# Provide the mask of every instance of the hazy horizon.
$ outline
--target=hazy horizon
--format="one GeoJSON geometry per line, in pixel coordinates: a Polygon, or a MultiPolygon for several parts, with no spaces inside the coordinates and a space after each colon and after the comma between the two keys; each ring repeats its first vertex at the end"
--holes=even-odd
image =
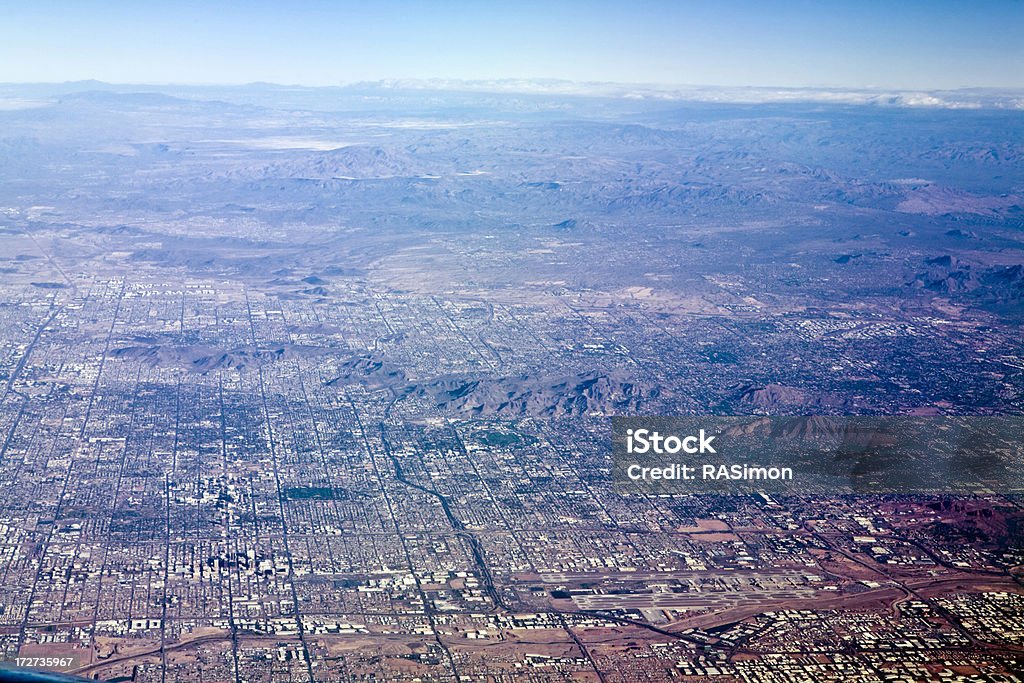
{"type": "Polygon", "coordinates": [[[495,3],[482,6],[462,1],[425,3],[382,2],[368,8],[354,3],[305,2],[299,10],[268,3],[206,5],[185,1],[149,8],[115,0],[84,7],[61,1],[5,8],[6,20],[0,28],[0,83],[58,83],[91,79],[124,84],[236,85],[264,82],[315,87],[384,80],[455,80],[552,79],[586,82],[734,87],[900,89],[1024,88],[1024,49],[1017,38],[1024,24],[1024,3],[993,1],[966,5],[950,2],[907,2],[895,7],[876,2],[817,4],[791,1],[768,6],[742,1],[720,3],[653,0],[626,5],[612,2],[495,3]]]}
{"type": "Polygon", "coordinates": [[[1019,111],[1024,110],[1024,88],[975,88],[922,90],[891,88],[805,88],[770,86],[736,86],[568,81],[563,79],[509,79],[483,80],[441,79],[387,79],[322,86],[265,82],[206,84],[172,83],[113,83],[96,79],[45,83],[0,83],[0,110],[34,108],[54,104],[62,97],[98,92],[116,96],[147,94],[199,100],[213,98],[266,104],[291,102],[291,95],[303,98],[354,96],[383,98],[411,96],[450,98],[475,97],[526,98],[568,98],[718,105],[799,105],[803,104],[849,106],[863,105],[884,107],[1019,111]]]}

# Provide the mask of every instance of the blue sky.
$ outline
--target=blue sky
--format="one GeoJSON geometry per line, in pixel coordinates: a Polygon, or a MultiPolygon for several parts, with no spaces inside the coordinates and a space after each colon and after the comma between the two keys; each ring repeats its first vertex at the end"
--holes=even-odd
{"type": "Polygon", "coordinates": [[[506,2],[502,0],[397,2],[392,0],[369,2],[119,2],[0,2],[0,82],[66,81],[92,78],[119,83],[242,83],[256,81],[321,85],[392,78],[494,79],[537,78],[670,84],[911,88],[1024,87],[1024,1],[869,0],[752,2],[727,0],[713,2],[677,0],[506,2]]]}

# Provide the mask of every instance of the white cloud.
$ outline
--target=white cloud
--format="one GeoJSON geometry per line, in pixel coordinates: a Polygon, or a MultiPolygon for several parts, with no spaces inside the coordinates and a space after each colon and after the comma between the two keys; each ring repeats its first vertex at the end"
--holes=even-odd
{"type": "Polygon", "coordinates": [[[1024,93],[1010,90],[1006,91],[973,89],[940,91],[901,91],[878,89],[794,88],[637,85],[615,83],[517,79],[467,81],[463,80],[410,80],[406,79],[357,84],[363,87],[369,86],[390,89],[593,96],[646,100],[735,103],[820,103],[961,109],[993,108],[1010,109],[1024,109],[1024,93]]]}

